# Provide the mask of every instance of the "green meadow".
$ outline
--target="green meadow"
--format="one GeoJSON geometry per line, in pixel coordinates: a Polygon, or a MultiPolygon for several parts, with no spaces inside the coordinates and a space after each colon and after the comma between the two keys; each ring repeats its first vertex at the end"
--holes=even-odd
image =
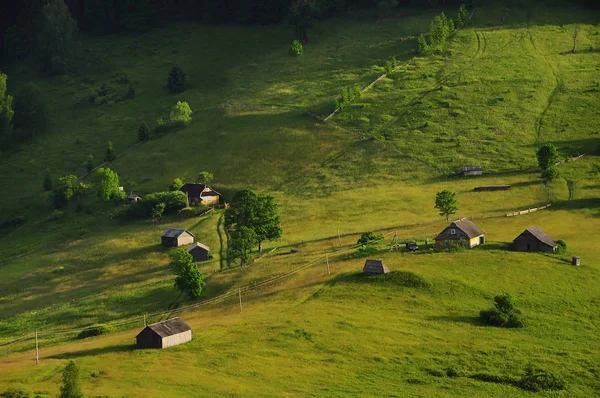
{"type": "Polygon", "coordinates": [[[74,359],[81,368],[81,385],[86,396],[129,397],[224,396],[371,396],[592,397],[600,390],[600,290],[600,94],[599,15],[572,7],[514,7],[506,24],[499,24],[504,7],[492,3],[475,9],[471,25],[457,32],[442,55],[417,56],[416,40],[439,10],[418,9],[377,20],[352,13],[316,24],[302,58],[290,57],[291,28],[283,25],[238,27],[176,23],[136,36],[83,37],[77,74],[42,78],[28,61],[8,68],[9,87],[32,81],[42,88],[52,114],[50,132],[1,155],[0,172],[2,217],[26,216],[25,225],[1,231],[0,260],[0,389],[22,386],[41,396],[56,396],[66,360],[74,359]],[[143,194],[166,189],[174,178],[193,180],[204,169],[215,175],[212,185],[228,202],[236,191],[247,188],[276,197],[284,237],[269,243],[251,265],[242,269],[227,261],[221,209],[191,220],[169,215],[159,221],[122,222],[110,217],[113,205],[86,200],[81,208],[53,213],[41,181],[47,167],[56,176],[84,173],[89,153],[100,163],[109,140],[121,156],[106,166],[117,171],[126,190],[143,194]],[[177,309],[195,303],[180,296],[174,288],[167,249],[160,247],[160,232],[172,226],[187,228],[211,248],[212,259],[199,267],[208,282],[198,302],[226,295],[222,300],[187,310],[177,309]],[[434,207],[435,194],[445,188],[458,194],[458,217],[469,217],[486,232],[486,244],[469,251],[439,252],[425,246],[447,224],[434,207]],[[144,313],[150,322],[178,315],[193,327],[194,341],[162,351],[133,350],[134,338],[142,327],[144,313]],[[364,278],[359,275],[365,260],[350,258],[360,233],[373,230],[386,234],[377,254],[394,273],[387,278],[364,278]],[[522,330],[483,326],[477,315],[500,293],[511,293],[526,322],[522,330]],[[192,123],[179,130],[166,132],[136,146],[138,125],[145,120],[151,127],[179,100],[188,102],[194,111],[192,123]],[[515,253],[505,246],[532,224],[569,245],[566,254],[515,253]],[[530,364],[563,378],[567,389],[536,394],[505,381],[519,379],[530,364]],[[563,157],[585,156],[558,166],[562,177],[546,186],[540,178],[535,154],[539,144],[553,142],[563,157]],[[366,86],[383,74],[386,59],[396,56],[399,67],[342,112],[323,122],[344,87],[366,86]],[[136,98],[98,106],[88,99],[103,83],[120,90],[132,84],[136,98]],[[188,74],[190,88],[171,96],[165,87],[167,73],[176,63],[188,74]],[[78,341],[78,329],[98,324],[113,325],[113,333],[78,341]],[[389,250],[394,235],[398,241],[416,240],[423,249],[415,254],[389,250]],[[36,366],[32,339],[7,344],[36,331],[40,331],[40,365],[36,366]],[[484,177],[466,178],[456,176],[462,166],[483,165],[484,177]],[[512,184],[508,192],[472,192],[475,185],[512,184]],[[515,217],[506,214],[551,203],[550,209],[515,217]],[[574,27],[581,28],[575,52],[571,52],[574,27]],[[581,267],[569,265],[573,255],[581,256],[581,267]],[[243,289],[241,310],[236,289],[243,289]]]}

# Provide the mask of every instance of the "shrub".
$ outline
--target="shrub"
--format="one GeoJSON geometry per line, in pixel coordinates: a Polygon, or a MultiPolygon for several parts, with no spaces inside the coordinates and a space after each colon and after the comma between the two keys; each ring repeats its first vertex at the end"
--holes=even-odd
{"type": "Polygon", "coordinates": [[[179,210],[178,213],[182,218],[191,218],[196,216],[197,214],[197,210],[191,207],[186,207],[179,210]]]}
{"type": "Polygon", "coordinates": [[[93,170],[94,166],[94,159],[93,155],[90,154],[88,157],[86,164],[86,171],[89,173],[93,170]]]}
{"type": "Polygon", "coordinates": [[[355,84],[355,86],[348,88],[343,89],[341,94],[335,101],[336,110],[337,109],[343,110],[348,105],[358,99],[362,96],[362,92],[359,86],[355,84]]]}
{"type": "Polygon", "coordinates": [[[152,219],[156,221],[161,219],[163,215],[165,208],[165,203],[160,202],[153,206],[151,212],[152,219]]]}
{"type": "Polygon", "coordinates": [[[101,324],[99,324],[83,330],[77,335],[77,339],[83,339],[87,338],[106,334],[111,332],[113,330],[109,326],[101,324]]]}
{"type": "Polygon", "coordinates": [[[551,390],[557,391],[565,389],[566,385],[563,379],[549,372],[529,366],[526,370],[525,374],[518,383],[519,387],[526,390],[536,392],[551,390]]]}
{"type": "Polygon", "coordinates": [[[188,103],[183,101],[178,101],[172,108],[170,114],[170,121],[173,123],[181,122],[182,123],[189,123],[192,119],[191,117],[192,111],[188,103]]]}
{"type": "Polygon", "coordinates": [[[119,175],[109,168],[100,168],[97,172],[101,179],[97,194],[99,199],[103,201],[108,201],[116,197],[120,197],[119,184],[119,175]]]}
{"type": "Polygon", "coordinates": [[[142,122],[138,130],[138,140],[141,141],[145,141],[149,139],[150,135],[150,131],[148,126],[146,122],[142,122]]]}
{"type": "Polygon", "coordinates": [[[294,40],[290,48],[290,53],[295,56],[302,56],[304,51],[303,45],[297,40],[294,40]]]}
{"type": "Polygon", "coordinates": [[[456,27],[460,29],[466,26],[469,20],[469,14],[467,8],[465,4],[461,4],[458,14],[456,22],[456,27]]]}
{"type": "Polygon", "coordinates": [[[115,160],[116,158],[116,156],[113,147],[112,142],[108,142],[108,143],[104,159],[105,162],[110,162],[115,160]]]}
{"type": "Polygon", "coordinates": [[[186,75],[180,67],[176,65],[170,71],[168,76],[167,87],[170,93],[179,93],[184,91],[186,83],[186,75]]]}
{"type": "Polygon", "coordinates": [[[1,392],[0,397],[7,398],[29,398],[33,397],[33,395],[31,391],[25,389],[12,387],[6,390],[2,393],[1,392]]]}
{"type": "Polygon", "coordinates": [[[147,195],[143,201],[134,202],[113,212],[112,217],[118,217],[123,221],[127,220],[144,219],[152,217],[153,211],[157,204],[165,204],[164,213],[173,213],[181,209],[186,207],[186,194],[180,191],[176,191],[174,192],[158,192],[147,195]]]}
{"type": "Polygon", "coordinates": [[[505,294],[494,296],[494,307],[490,309],[480,311],[480,317],[487,325],[510,328],[519,328],[524,326],[524,322],[520,311],[515,308],[512,298],[509,294],[505,294]]]}
{"type": "Polygon", "coordinates": [[[542,171],[542,178],[546,181],[553,181],[559,178],[560,174],[557,168],[553,167],[548,168],[542,171]]]}
{"type": "Polygon", "coordinates": [[[169,191],[179,191],[184,184],[182,179],[178,178],[175,178],[169,187],[169,191]]]}
{"type": "Polygon", "coordinates": [[[358,239],[357,244],[362,245],[370,244],[376,242],[383,240],[384,240],[384,235],[382,234],[375,234],[374,232],[370,231],[362,234],[360,238],[358,239]]]}
{"type": "Polygon", "coordinates": [[[565,254],[567,250],[567,246],[566,242],[562,240],[558,240],[557,243],[556,255],[557,254],[565,254]]]}
{"type": "Polygon", "coordinates": [[[454,22],[443,13],[434,17],[434,18],[431,22],[429,32],[426,34],[422,34],[418,39],[418,50],[420,54],[425,55],[433,52],[440,53],[446,45],[448,39],[454,34],[455,30],[454,22]]]}
{"type": "Polygon", "coordinates": [[[368,244],[364,245],[359,246],[355,252],[352,257],[357,258],[367,257],[372,255],[373,254],[377,251],[376,248],[368,244]]]}

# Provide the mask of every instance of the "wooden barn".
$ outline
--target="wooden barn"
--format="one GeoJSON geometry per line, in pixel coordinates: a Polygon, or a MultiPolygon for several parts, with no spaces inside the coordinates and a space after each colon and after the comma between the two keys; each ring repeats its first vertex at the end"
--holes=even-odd
{"type": "Polygon", "coordinates": [[[136,344],[137,348],[155,348],[162,349],[192,341],[192,334],[191,327],[179,318],[178,317],[169,320],[160,322],[146,326],[136,337],[136,344]]]}
{"type": "Polygon", "coordinates": [[[131,193],[127,198],[127,202],[137,202],[143,199],[142,198],[142,197],[138,195],[131,193]]]}
{"type": "Polygon", "coordinates": [[[556,252],[558,246],[557,241],[546,234],[538,228],[534,226],[532,226],[519,235],[513,242],[514,246],[517,251],[524,251],[531,252],[540,251],[553,253],[556,252]]]}
{"type": "Polygon", "coordinates": [[[215,191],[207,185],[198,183],[187,183],[182,186],[180,190],[186,194],[188,199],[188,204],[198,204],[205,205],[218,204],[220,199],[220,193],[215,191]]]}
{"type": "Polygon", "coordinates": [[[483,167],[481,166],[464,166],[466,167],[462,167],[461,171],[463,176],[481,176],[483,173],[483,167]]]}
{"type": "Polygon", "coordinates": [[[436,247],[439,248],[446,248],[457,245],[465,246],[467,248],[472,248],[485,243],[485,232],[478,227],[471,221],[466,218],[454,221],[439,234],[435,237],[436,247]]]}
{"type": "Polygon", "coordinates": [[[210,251],[209,247],[203,244],[196,242],[186,250],[191,254],[193,258],[193,262],[206,261],[210,259],[210,251]]]}
{"type": "Polygon", "coordinates": [[[382,260],[370,260],[370,259],[365,262],[363,269],[363,273],[369,275],[373,275],[389,273],[390,271],[385,265],[382,260]]]}
{"type": "Polygon", "coordinates": [[[190,232],[185,229],[177,228],[167,228],[161,235],[161,245],[169,247],[178,247],[184,245],[189,244],[194,242],[194,235],[190,232]]]}

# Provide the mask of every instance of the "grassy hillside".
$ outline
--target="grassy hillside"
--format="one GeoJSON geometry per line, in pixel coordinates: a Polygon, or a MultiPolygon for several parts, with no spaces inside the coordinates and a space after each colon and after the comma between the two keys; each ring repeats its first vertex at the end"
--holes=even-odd
{"type": "Polygon", "coordinates": [[[16,385],[55,395],[66,359],[75,359],[81,366],[85,394],[119,396],[293,396],[532,396],[514,385],[484,382],[472,375],[483,373],[518,379],[530,363],[563,377],[568,390],[551,396],[592,396],[598,388],[598,323],[600,268],[597,233],[600,228],[600,92],[596,90],[600,68],[598,16],[576,9],[514,7],[508,24],[498,25],[504,7],[491,5],[475,10],[472,26],[458,32],[443,55],[417,57],[415,37],[426,29],[435,12],[420,10],[376,21],[353,14],[316,25],[303,57],[291,58],[286,50],[293,36],[287,26],[244,27],[174,24],[137,37],[85,37],[77,74],[52,78],[39,77],[34,67],[24,62],[7,70],[10,85],[33,81],[43,89],[52,112],[51,131],[3,155],[0,167],[2,220],[25,214],[28,223],[14,229],[3,229],[0,250],[0,345],[32,332],[63,329],[72,332],[42,336],[42,365],[32,367],[31,340],[0,348],[0,388],[16,385]],[[283,239],[265,245],[265,254],[248,268],[221,271],[227,241],[219,236],[219,210],[201,218],[122,223],[108,217],[112,205],[100,206],[89,198],[81,212],[52,213],[40,185],[46,167],[56,175],[84,174],[88,154],[100,161],[109,140],[120,154],[135,144],[138,124],[168,117],[169,108],[178,100],[188,101],[194,111],[192,124],[134,147],[108,166],[118,172],[126,190],[143,194],[165,189],[176,176],[192,181],[202,169],[215,173],[214,187],[228,199],[239,189],[249,188],[275,196],[281,214],[283,239]],[[179,297],[168,269],[168,251],[158,246],[160,231],[169,226],[186,227],[211,248],[214,258],[200,267],[208,281],[202,300],[250,286],[297,269],[303,270],[277,283],[244,292],[244,310],[240,315],[236,296],[179,314],[194,327],[194,342],[162,352],[133,351],[131,344],[145,314],[162,313],[149,319],[157,320],[178,305],[193,304],[179,297]],[[378,254],[392,270],[412,272],[426,282],[421,286],[406,286],[401,276],[384,283],[366,282],[356,275],[364,260],[347,258],[361,231],[385,229],[387,245],[395,232],[399,239],[432,239],[445,223],[433,207],[435,193],[445,188],[457,192],[460,217],[471,216],[488,234],[489,244],[471,251],[404,254],[383,250],[378,254]],[[494,294],[511,292],[527,321],[524,329],[511,330],[483,327],[476,318],[480,309],[489,307],[494,294]],[[568,243],[569,251],[562,256],[510,252],[502,247],[531,224],[568,243]],[[333,100],[345,86],[369,84],[383,73],[385,60],[393,55],[401,62],[396,73],[383,79],[354,104],[325,123],[318,120],[333,111],[333,100]],[[563,156],[587,155],[559,166],[562,178],[545,187],[536,168],[535,151],[541,142],[554,142],[563,156]],[[88,99],[103,83],[124,91],[132,83],[137,97],[121,102],[96,105],[88,99]],[[188,74],[190,87],[180,95],[169,95],[165,87],[167,72],[176,63],[188,74]],[[115,334],[83,341],[75,341],[76,329],[98,323],[117,325],[115,334]],[[484,218],[551,202],[551,209],[513,218],[484,218]],[[474,180],[455,176],[461,165],[484,165],[485,176],[474,180]],[[473,193],[474,185],[512,184],[512,191],[473,193]],[[574,26],[582,28],[575,53],[570,53],[574,26]],[[570,255],[581,255],[583,267],[569,267],[570,255]],[[329,254],[331,275],[327,275],[324,254],[329,254]]]}

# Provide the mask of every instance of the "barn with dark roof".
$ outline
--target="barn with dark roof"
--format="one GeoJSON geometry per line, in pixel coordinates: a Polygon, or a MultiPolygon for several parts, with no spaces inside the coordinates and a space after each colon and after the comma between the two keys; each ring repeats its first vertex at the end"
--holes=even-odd
{"type": "Polygon", "coordinates": [[[187,248],[187,252],[191,254],[193,258],[193,262],[206,261],[210,259],[210,248],[202,243],[197,242],[187,248]]]}
{"type": "Polygon", "coordinates": [[[177,247],[188,244],[193,243],[195,236],[189,231],[185,229],[179,228],[167,228],[161,235],[161,245],[169,247],[177,247]]]}
{"type": "Polygon", "coordinates": [[[192,337],[191,327],[179,318],[178,317],[169,320],[156,323],[146,326],[136,337],[136,344],[137,348],[156,348],[161,349],[185,343],[191,341],[192,337]]]}
{"type": "Polygon", "coordinates": [[[218,204],[220,197],[220,193],[214,190],[206,184],[196,183],[186,183],[179,189],[186,194],[188,199],[188,204],[198,204],[205,205],[218,204]]]}
{"type": "Polygon", "coordinates": [[[439,248],[446,248],[459,245],[468,248],[472,248],[485,243],[485,232],[478,227],[471,221],[466,218],[462,218],[453,222],[438,235],[435,237],[436,247],[439,248]]]}
{"type": "Polygon", "coordinates": [[[556,252],[558,245],[557,241],[546,234],[534,225],[523,232],[513,241],[515,249],[518,251],[524,251],[531,252],[540,251],[553,253],[556,252]]]}

